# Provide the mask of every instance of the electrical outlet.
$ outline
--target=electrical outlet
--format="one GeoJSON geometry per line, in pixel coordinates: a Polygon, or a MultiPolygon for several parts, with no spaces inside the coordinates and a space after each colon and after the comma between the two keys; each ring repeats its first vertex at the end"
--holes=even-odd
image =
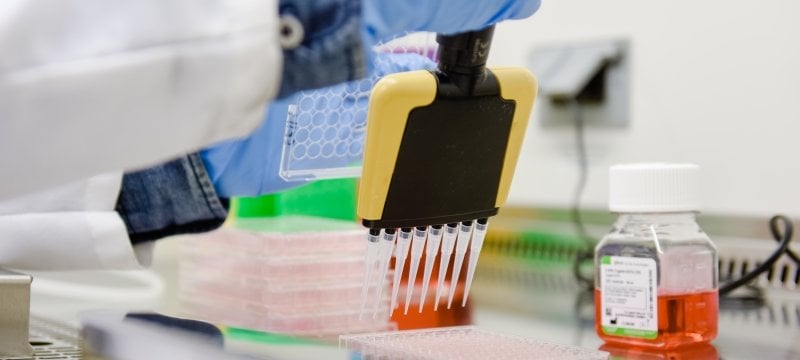
{"type": "Polygon", "coordinates": [[[630,59],[629,42],[624,39],[610,39],[600,41],[558,44],[534,49],[531,53],[529,63],[531,69],[537,77],[539,83],[538,122],[544,127],[572,126],[575,116],[574,102],[579,104],[586,126],[621,128],[627,127],[629,122],[630,90],[630,59]]]}

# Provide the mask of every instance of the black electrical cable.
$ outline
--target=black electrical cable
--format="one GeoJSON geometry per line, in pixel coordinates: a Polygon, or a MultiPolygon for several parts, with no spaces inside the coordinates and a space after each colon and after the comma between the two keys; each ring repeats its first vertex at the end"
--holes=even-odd
{"type": "Polygon", "coordinates": [[[787,248],[785,253],[799,266],[800,266],[800,256],[799,256],[793,251],[789,248],[787,248]]]}
{"type": "Polygon", "coordinates": [[[572,199],[571,214],[579,237],[589,245],[593,245],[583,222],[581,214],[581,202],[588,178],[589,167],[588,164],[588,159],[585,142],[584,127],[584,121],[581,106],[577,100],[574,100],[569,103],[573,113],[575,134],[576,154],[578,169],[578,180],[575,186],[572,199]]]}
{"type": "Polygon", "coordinates": [[[752,310],[762,308],[766,303],[766,294],[764,289],[752,283],[748,283],[736,289],[742,289],[745,291],[738,291],[727,294],[719,298],[719,306],[720,310],[752,310]]]}
{"type": "MultiPolygon", "coordinates": [[[[594,286],[594,279],[587,276],[581,272],[581,265],[586,262],[594,260],[594,247],[597,241],[589,234],[583,221],[581,210],[581,201],[588,180],[589,164],[585,141],[585,125],[581,105],[577,99],[572,99],[569,103],[572,112],[574,124],[577,163],[578,167],[578,179],[574,190],[570,212],[572,221],[579,238],[584,242],[585,249],[577,251],[572,270],[576,281],[585,289],[592,290],[594,286]]],[[[763,293],[760,289],[748,284],[753,280],[770,269],[784,253],[800,266],[800,257],[788,247],[793,237],[793,225],[790,219],[783,215],[775,215],[770,220],[769,224],[771,233],[775,241],[779,243],[778,248],[761,264],[738,279],[728,281],[719,286],[719,296],[723,297],[728,295],[734,290],[746,285],[755,295],[740,298],[744,303],[762,299],[763,293]],[[783,223],[783,232],[778,227],[778,222],[783,223]]]]}
{"type": "Polygon", "coordinates": [[[580,284],[587,289],[592,289],[594,285],[594,279],[586,277],[581,271],[581,265],[586,262],[594,259],[594,247],[596,243],[595,239],[589,235],[582,218],[581,207],[581,201],[588,180],[589,166],[588,158],[585,141],[584,120],[581,105],[577,99],[572,99],[569,103],[572,112],[574,125],[577,163],[578,167],[578,179],[573,194],[571,209],[570,211],[572,220],[579,238],[584,242],[585,248],[577,252],[573,265],[573,274],[576,280],[580,284]]]}
{"type": "Polygon", "coordinates": [[[793,225],[790,219],[782,215],[775,215],[770,220],[769,224],[771,233],[774,239],[779,242],[778,248],[761,264],[738,279],[727,282],[723,284],[719,287],[719,294],[721,297],[726,295],[738,288],[749,283],[760,275],[768,271],[783,254],[790,254],[789,256],[796,261],[797,256],[788,248],[793,236],[793,225]],[[784,224],[782,233],[778,226],[779,222],[784,224]]]}
{"type": "MultiPolygon", "coordinates": [[[[796,265],[800,266],[800,256],[797,255],[792,249],[787,246],[785,250],[785,254],[791,258],[795,263],[796,265]]],[[[782,239],[775,238],[773,233],[773,239],[776,241],[780,243],[782,239]]],[[[790,224],[791,226],[791,221],[790,224]]]]}

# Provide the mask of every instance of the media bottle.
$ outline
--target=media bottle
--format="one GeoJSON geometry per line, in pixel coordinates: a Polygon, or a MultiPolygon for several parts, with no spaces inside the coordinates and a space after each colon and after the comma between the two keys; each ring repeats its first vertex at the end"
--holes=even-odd
{"type": "Polygon", "coordinates": [[[699,166],[692,164],[645,163],[612,166],[610,170],[610,186],[609,209],[619,216],[613,228],[595,248],[595,300],[596,330],[601,339],[608,343],[637,347],[658,348],[674,348],[695,344],[708,343],[716,337],[718,317],[718,262],[716,247],[696,222],[696,215],[699,209],[699,166]]]}

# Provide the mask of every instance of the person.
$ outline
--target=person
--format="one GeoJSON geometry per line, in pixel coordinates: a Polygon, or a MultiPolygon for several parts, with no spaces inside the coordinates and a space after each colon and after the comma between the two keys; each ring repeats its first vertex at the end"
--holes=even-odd
{"type": "MultiPolygon", "coordinates": [[[[274,150],[261,157],[260,149],[277,147],[273,126],[281,120],[279,100],[265,118],[264,104],[300,91],[355,80],[365,75],[374,58],[368,50],[377,43],[413,30],[452,33],[481,28],[503,20],[529,17],[539,8],[539,0],[470,1],[466,0],[425,1],[335,0],[304,1],[186,0],[122,0],[110,4],[102,0],[26,0],[0,3],[0,51],[5,55],[0,65],[0,168],[5,176],[0,189],[0,265],[21,269],[129,268],[138,264],[130,243],[145,243],[170,234],[213,230],[225,217],[227,197],[274,191],[276,186],[253,186],[247,182],[269,184],[275,176],[266,170],[249,177],[245,169],[266,169],[265,162],[274,161],[274,150]],[[210,144],[234,138],[215,147],[210,144]]],[[[412,61],[375,72],[407,70],[422,63],[412,61]]]]}

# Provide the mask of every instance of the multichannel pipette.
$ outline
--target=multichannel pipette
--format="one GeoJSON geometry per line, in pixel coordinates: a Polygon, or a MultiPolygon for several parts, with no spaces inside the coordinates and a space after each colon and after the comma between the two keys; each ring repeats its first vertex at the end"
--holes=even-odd
{"type": "MultiPolygon", "coordinates": [[[[370,230],[369,241],[373,243],[376,230],[385,229],[384,234],[394,234],[401,229],[395,253],[396,260],[391,306],[395,309],[405,261],[411,251],[405,305],[407,311],[415,285],[417,272],[426,241],[428,253],[423,276],[423,302],[441,239],[441,247],[436,307],[443,288],[449,261],[455,246],[455,256],[447,303],[452,303],[465,254],[471,248],[467,280],[471,284],[486,229],[486,219],[495,215],[506,200],[536,91],[535,80],[527,70],[520,68],[485,68],[494,27],[477,31],[437,36],[439,65],[437,71],[416,71],[389,75],[376,84],[370,96],[365,147],[358,201],[358,215],[370,230]],[[475,227],[475,238],[470,238],[475,227]]],[[[388,267],[389,262],[378,256],[378,266],[388,267]]],[[[374,257],[374,249],[367,254],[374,257]]]]}

